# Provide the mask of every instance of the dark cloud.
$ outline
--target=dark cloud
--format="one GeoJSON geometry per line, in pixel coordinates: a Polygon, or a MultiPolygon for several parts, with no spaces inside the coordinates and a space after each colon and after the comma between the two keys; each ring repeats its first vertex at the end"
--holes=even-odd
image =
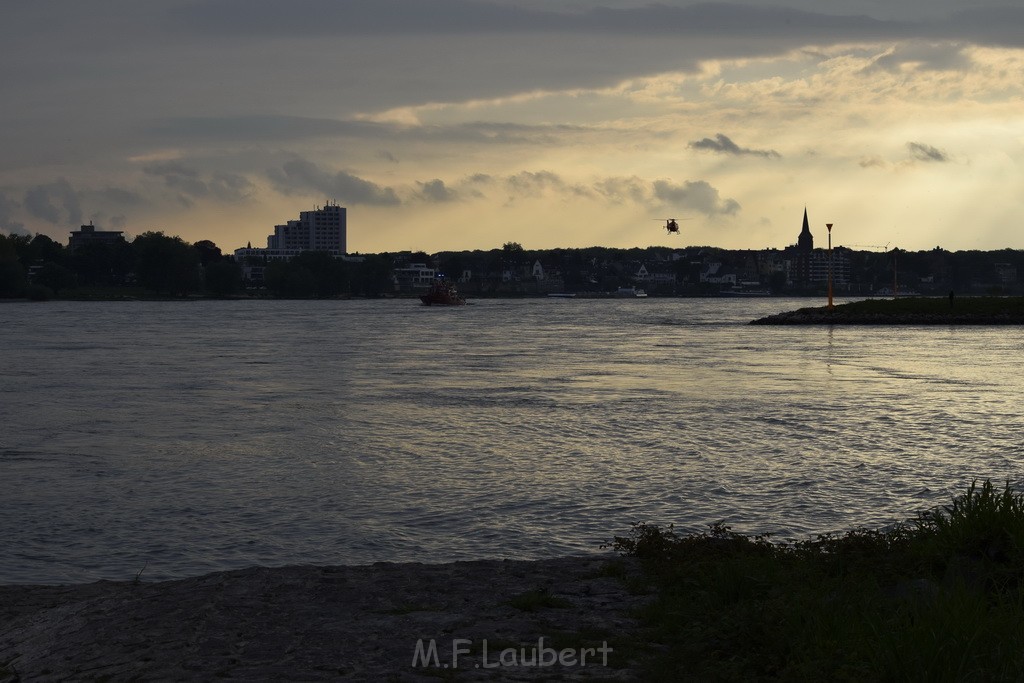
{"type": "Polygon", "coordinates": [[[378,150],[376,157],[385,161],[396,164],[399,163],[398,159],[392,154],[386,150],[378,150]]]}
{"type": "Polygon", "coordinates": [[[80,224],[82,220],[82,213],[78,193],[66,179],[62,178],[52,183],[37,185],[27,190],[23,202],[23,206],[32,216],[56,225],[62,224],[73,225],[80,224]]]}
{"type": "Polygon", "coordinates": [[[27,234],[23,223],[19,221],[15,220],[16,213],[20,207],[18,203],[9,197],[4,193],[0,191],[0,228],[6,231],[10,234],[27,234]]]}
{"type": "Polygon", "coordinates": [[[104,203],[111,204],[121,207],[132,206],[137,206],[143,204],[144,200],[138,193],[120,188],[108,187],[97,191],[93,193],[98,199],[104,203]]]}
{"type": "Polygon", "coordinates": [[[721,199],[718,190],[704,181],[686,181],[682,184],[674,184],[668,181],[660,180],[653,183],[654,197],[667,207],[685,210],[696,210],[709,216],[720,215],[734,215],[741,209],[740,204],[734,199],[721,199]]]}
{"type": "Polygon", "coordinates": [[[214,199],[226,202],[239,202],[249,197],[254,189],[253,184],[243,176],[217,172],[204,179],[198,170],[175,161],[153,163],[143,167],[143,172],[148,175],[160,178],[164,181],[165,185],[179,193],[179,199],[183,204],[190,205],[193,199],[214,199]]]}
{"type": "Polygon", "coordinates": [[[1004,6],[1002,7],[981,7],[959,11],[953,14],[948,21],[943,22],[938,32],[942,36],[957,40],[968,40],[982,44],[1016,47],[1024,46],[1024,8],[1004,6]]]}
{"type": "Polygon", "coordinates": [[[435,179],[427,182],[417,182],[419,189],[418,196],[422,199],[429,202],[436,203],[450,202],[456,200],[460,197],[457,192],[447,187],[443,181],[439,179],[435,179]]]}
{"type": "Polygon", "coordinates": [[[142,132],[148,136],[170,141],[183,140],[206,140],[234,142],[256,139],[286,141],[325,137],[385,137],[395,131],[393,126],[363,121],[356,121],[277,115],[235,115],[230,116],[188,117],[165,118],[143,125],[142,132]]]}
{"type": "Polygon", "coordinates": [[[647,201],[651,194],[650,184],[637,177],[627,178],[605,178],[594,183],[593,188],[599,195],[616,204],[629,202],[641,204],[647,201]]]}
{"type": "Polygon", "coordinates": [[[906,23],[879,21],[866,16],[836,16],[813,11],[712,2],[681,6],[658,4],[621,8],[593,7],[580,11],[543,10],[469,0],[370,0],[293,0],[287,3],[268,0],[207,0],[172,9],[172,22],[184,29],[225,34],[258,34],[342,35],[518,33],[522,32],[644,34],[691,36],[713,33],[761,38],[780,35],[795,36],[813,32],[817,38],[827,35],[850,37],[889,37],[907,30],[906,23]]]}
{"type": "Polygon", "coordinates": [[[566,188],[566,184],[559,175],[548,171],[530,172],[524,171],[505,179],[505,183],[510,192],[514,195],[518,196],[533,197],[540,196],[547,190],[561,191],[566,188]]]}
{"type": "Polygon", "coordinates": [[[348,204],[358,204],[392,206],[400,204],[400,200],[392,188],[381,186],[344,172],[332,172],[325,170],[306,160],[298,159],[284,163],[281,167],[268,170],[267,175],[276,189],[284,194],[319,195],[348,204]]]}
{"type": "MultiPolygon", "coordinates": [[[[559,133],[584,130],[579,127],[563,125],[528,125],[511,123],[471,122],[448,125],[415,126],[354,120],[311,118],[289,116],[223,116],[219,117],[185,117],[162,120],[142,127],[145,134],[169,143],[228,143],[249,142],[253,140],[287,142],[328,137],[335,139],[375,140],[388,143],[405,140],[463,143],[517,144],[521,143],[552,144],[559,133]]],[[[377,150],[376,157],[398,164],[398,159],[388,150],[377,150]]]]}
{"type": "MultiPolygon", "coordinates": [[[[517,199],[557,196],[567,199],[581,197],[593,200],[601,200],[613,204],[635,204],[639,206],[661,205],[665,208],[698,211],[709,216],[737,214],[741,207],[735,199],[722,199],[717,189],[705,181],[687,181],[679,185],[662,179],[653,182],[637,177],[608,177],[598,179],[587,185],[570,182],[559,175],[549,171],[524,171],[513,175],[497,178],[483,174],[472,175],[464,181],[464,185],[486,188],[496,186],[508,190],[510,202],[517,199]]],[[[481,196],[474,191],[474,196],[481,196]]]]}
{"type": "Polygon", "coordinates": [[[774,150],[759,150],[747,148],[741,148],[728,137],[721,133],[717,133],[715,139],[707,138],[701,140],[692,142],[688,145],[694,149],[711,151],[719,153],[735,155],[749,155],[767,158],[781,158],[780,154],[774,150]]]}
{"type": "Polygon", "coordinates": [[[927,162],[946,162],[950,160],[949,156],[944,152],[932,146],[923,143],[915,142],[908,142],[907,146],[913,159],[918,161],[927,162]]]}
{"type": "Polygon", "coordinates": [[[400,35],[557,34],[692,37],[744,38],[761,42],[782,38],[808,42],[900,39],[907,38],[966,40],[982,43],[1019,46],[1024,44],[1024,9],[1017,7],[981,7],[959,10],[956,2],[931,2],[926,8],[915,2],[839,2],[840,13],[825,10],[827,4],[800,0],[781,0],[771,6],[724,2],[685,3],[668,1],[635,3],[629,6],[609,7],[578,3],[576,10],[537,2],[534,7],[469,0],[352,0],[295,0],[285,3],[274,0],[203,0],[170,8],[169,23],[181,31],[243,36],[320,35],[369,36],[400,35]]]}
{"type": "Polygon", "coordinates": [[[534,172],[524,171],[505,178],[504,184],[509,193],[509,201],[521,198],[536,198],[548,195],[561,195],[567,197],[590,197],[594,193],[588,188],[579,184],[568,183],[557,174],[549,171],[534,172]]]}

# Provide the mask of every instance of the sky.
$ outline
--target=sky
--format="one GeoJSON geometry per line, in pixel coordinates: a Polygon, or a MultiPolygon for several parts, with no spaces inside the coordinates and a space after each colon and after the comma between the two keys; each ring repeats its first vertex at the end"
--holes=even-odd
{"type": "Polygon", "coordinates": [[[528,249],[707,245],[728,248],[781,248],[795,242],[806,206],[817,246],[826,244],[825,223],[833,223],[833,244],[878,249],[1024,249],[1024,7],[977,0],[780,0],[770,3],[525,0],[37,0],[4,4],[0,21],[0,231],[21,234],[43,233],[63,242],[83,222],[134,236],[150,230],[216,242],[223,250],[264,245],[274,226],[331,201],[347,207],[350,253],[491,249],[513,240],[528,249]],[[664,232],[664,218],[681,218],[679,236],[664,232]]]}

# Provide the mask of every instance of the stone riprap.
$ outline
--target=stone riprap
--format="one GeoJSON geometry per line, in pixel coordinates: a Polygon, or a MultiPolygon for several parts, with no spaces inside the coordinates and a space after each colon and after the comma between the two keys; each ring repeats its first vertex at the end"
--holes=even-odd
{"type": "Polygon", "coordinates": [[[1024,325],[1024,315],[1004,314],[985,314],[965,312],[935,313],[877,313],[844,311],[838,308],[830,311],[826,307],[801,309],[777,314],[754,320],[749,324],[762,325],[828,325],[832,324],[849,325],[1024,325]]]}

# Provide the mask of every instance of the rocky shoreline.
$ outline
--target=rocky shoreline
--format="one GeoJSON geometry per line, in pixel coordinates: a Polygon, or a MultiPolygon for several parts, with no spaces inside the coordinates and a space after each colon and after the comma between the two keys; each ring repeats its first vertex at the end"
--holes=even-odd
{"type": "Polygon", "coordinates": [[[826,307],[801,309],[777,314],[751,321],[752,325],[942,325],[1024,325],[1024,315],[1006,314],[988,314],[964,312],[934,313],[880,313],[843,311],[836,309],[829,311],[826,307]]]}
{"type": "Polygon", "coordinates": [[[630,659],[639,635],[631,612],[649,598],[627,589],[628,579],[642,573],[635,561],[606,554],[535,561],[489,560],[436,565],[381,563],[365,566],[253,568],[165,582],[102,582],[72,586],[0,585],[0,681],[243,680],[361,681],[486,680],[636,680],[638,664],[630,659]]]}

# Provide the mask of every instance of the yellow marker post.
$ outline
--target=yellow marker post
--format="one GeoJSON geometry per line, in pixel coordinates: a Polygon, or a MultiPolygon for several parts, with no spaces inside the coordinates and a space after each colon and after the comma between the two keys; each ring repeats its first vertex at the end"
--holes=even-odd
{"type": "Polygon", "coordinates": [[[830,223],[826,225],[828,232],[828,278],[827,291],[828,301],[827,306],[829,310],[834,309],[833,300],[833,272],[831,238],[831,232],[833,225],[830,223]]]}

